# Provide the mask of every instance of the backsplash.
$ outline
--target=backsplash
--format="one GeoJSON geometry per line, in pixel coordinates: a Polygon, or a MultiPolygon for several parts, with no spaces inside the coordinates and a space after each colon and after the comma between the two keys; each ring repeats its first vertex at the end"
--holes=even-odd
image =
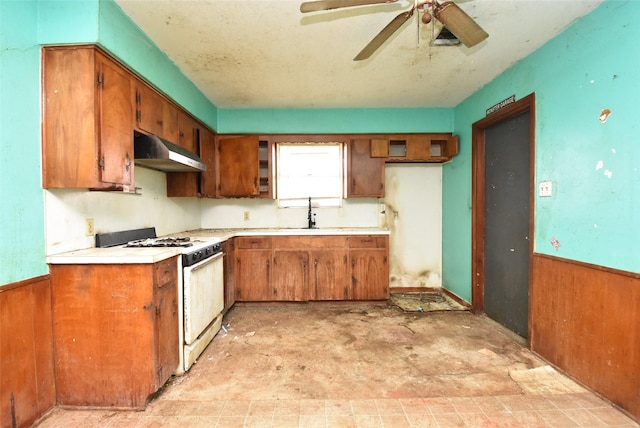
{"type": "MultiPolygon", "coordinates": [[[[87,236],[87,219],[93,220],[94,234],[155,226],[158,236],[196,229],[251,228],[307,228],[307,208],[278,208],[275,200],[246,198],[228,199],[168,198],[166,194],[166,174],[142,167],[135,167],[135,183],[140,189],[138,195],[76,189],[45,189],[46,255],[94,247],[95,241],[94,235],[87,236]]],[[[441,287],[441,196],[441,179],[442,169],[440,165],[404,164],[386,166],[386,195],[384,199],[368,198],[345,199],[341,208],[313,208],[318,228],[382,227],[391,230],[390,267],[391,287],[441,287]]]]}
{"type": "Polygon", "coordinates": [[[94,233],[101,233],[147,227],[156,227],[157,235],[164,235],[200,227],[200,202],[195,198],[166,198],[166,173],[136,166],[135,171],[136,186],[140,188],[139,195],[125,194],[117,192],[89,191],[85,189],[59,189],[45,190],[46,255],[87,248],[95,247],[95,239],[93,235],[87,236],[86,219],[93,219],[94,233]]]}
{"type": "MultiPolygon", "coordinates": [[[[306,228],[308,224],[308,208],[277,208],[277,200],[242,198],[244,199],[201,200],[202,228],[306,228]],[[247,212],[248,220],[244,219],[247,212]]],[[[379,205],[377,198],[359,198],[357,199],[344,199],[342,207],[331,208],[327,207],[313,209],[316,221],[316,228],[369,227],[384,227],[384,217],[380,213],[379,205]]]]}

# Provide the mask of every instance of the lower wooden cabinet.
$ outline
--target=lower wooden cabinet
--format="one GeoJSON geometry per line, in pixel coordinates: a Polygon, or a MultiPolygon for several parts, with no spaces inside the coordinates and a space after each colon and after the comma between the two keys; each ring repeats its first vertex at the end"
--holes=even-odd
{"type": "Polygon", "coordinates": [[[389,296],[389,289],[388,240],[388,236],[376,236],[369,235],[365,236],[352,236],[349,241],[349,255],[351,274],[351,291],[353,300],[370,300],[387,299],[389,296]]]}
{"type": "Polygon", "coordinates": [[[267,301],[272,300],[271,277],[272,254],[270,237],[237,237],[235,241],[236,262],[235,267],[236,280],[235,289],[235,297],[236,301],[267,301]]]}
{"type": "Polygon", "coordinates": [[[235,297],[237,301],[298,301],[321,300],[386,300],[389,296],[388,235],[363,235],[345,236],[317,235],[315,236],[283,236],[241,237],[235,238],[236,253],[235,274],[235,297]]]}
{"type": "Polygon", "coordinates": [[[349,257],[348,250],[344,248],[334,248],[327,250],[314,250],[310,252],[311,256],[311,270],[312,300],[348,300],[352,299],[352,294],[349,282],[348,259],[349,257]]]}
{"type": "Polygon", "coordinates": [[[229,239],[222,242],[222,249],[224,253],[224,264],[223,268],[224,276],[224,313],[232,307],[235,302],[235,268],[236,264],[235,247],[235,239],[229,239]]]}
{"type": "Polygon", "coordinates": [[[273,291],[272,300],[279,301],[305,301],[309,300],[309,273],[308,269],[309,261],[309,255],[308,251],[283,249],[285,250],[274,250],[273,255],[273,275],[271,285],[273,291]]]}
{"type": "Polygon", "coordinates": [[[144,408],[148,398],[162,386],[176,369],[179,363],[179,343],[177,258],[173,257],[155,264],[111,264],[51,265],[53,316],[57,405],[137,409],[144,408]]]}

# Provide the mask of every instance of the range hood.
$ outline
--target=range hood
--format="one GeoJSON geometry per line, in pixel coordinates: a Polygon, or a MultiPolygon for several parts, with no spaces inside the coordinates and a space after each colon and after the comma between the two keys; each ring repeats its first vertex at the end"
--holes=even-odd
{"type": "Polygon", "coordinates": [[[156,135],[148,135],[137,133],[134,133],[134,161],[136,165],[143,166],[161,171],[170,172],[182,172],[205,171],[207,167],[197,155],[156,135]]]}

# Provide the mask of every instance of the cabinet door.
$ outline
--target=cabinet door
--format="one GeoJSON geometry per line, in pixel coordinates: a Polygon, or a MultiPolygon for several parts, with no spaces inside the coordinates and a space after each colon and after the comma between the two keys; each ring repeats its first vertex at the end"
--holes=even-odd
{"type": "Polygon", "coordinates": [[[43,115],[42,131],[43,135],[42,162],[44,188],[73,188],[98,186],[99,182],[98,164],[99,156],[96,134],[98,127],[95,108],[99,75],[96,76],[94,51],[90,49],[54,49],[46,46],[43,50],[43,77],[42,81],[43,115]]]}
{"type": "Polygon", "coordinates": [[[216,168],[215,145],[215,133],[205,128],[200,128],[200,154],[201,158],[207,167],[206,171],[200,173],[200,188],[201,196],[212,198],[216,197],[216,168]]]}
{"type": "Polygon", "coordinates": [[[410,160],[425,161],[430,159],[430,153],[431,139],[429,134],[416,134],[412,135],[406,135],[406,142],[407,144],[406,149],[407,159],[410,160]]]}
{"type": "Polygon", "coordinates": [[[267,301],[272,300],[273,293],[271,287],[271,250],[241,250],[236,248],[236,284],[235,291],[236,301],[267,301]]]}
{"type": "Polygon", "coordinates": [[[336,249],[326,250],[318,250],[310,252],[310,259],[312,264],[311,269],[312,274],[310,292],[313,296],[312,299],[317,300],[347,300],[351,299],[351,287],[349,286],[348,263],[348,251],[345,249],[336,249]]]}
{"type": "Polygon", "coordinates": [[[103,264],[99,265],[51,265],[54,342],[56,349],[56,385],[57,401],[59,405],[135,408],[144,408],[147,397],[157,390],[157,345],[155,304],[154,295],[153,266],[149,264],[139,265],[135,264],[117,265],[103,264]]]}
{"type": "Polygon", "coordinates": [[[224,310],[226,311],[232,307],[235,302],[235,262],[236,258],[235,251],[235,244],[234,239],[228,239],[222,243],[222,247],[224,254],[224,264],[223,268],[224,276],[224,310]]]}
{"type": "Polygon", "coordinates": [[[245,137],[225,138],[218,139],[218,164],[217,168],[218,176],[218,195],[222,197],[240,197],[259,196],[259,184],[258,180],[259,174],[259,142],[257,136],[243,136],[245,137]]]}
{"type": "Polygon", "coordinates": [[[100,131],[99,148],[100,158],[99,162],[100,170],[100,178],[103,183],[110,183],[128,186],[133,185],[133,108],[131,100],[131,78],[124,70],[99,54],[97,65],[100,73],[99,110],[99,127],[100,131]]]}
{"type": "MultiPolygon", "coordinates": [[[[167,172],[167,197],[198,197],[202,196],[202,172],[197,172],[167,172]]],[[[201,146],[200,139],[201,134],[196,120],[190,120],[183,123],[180,133],[180,145],[185,148],[199,155],[201,154],[199,148],[201,146]]],[[[213,165],[203,159],[208,169],[213,165]]],[[[181,113],[181,117],[186,116],[181,113]]]]}
{"type": "Polygon", "coordinates": [[[389,298],[389,272],[387,256],[387,251],[383,249],[350,249],[352,298],[355,300],[383,300],[389,298]]]}
{"type": "Polygon", "coordinates": [[[42,140],[43,188],[103,188],[108,189],[133,186],[133,101],[131,97],[132,76],[113,61],[93,47],[44,47],[43,52],[43,73],[42,84],[43,112],[42,140]]]}
{"type": "Polygon", "coordinates": [[[136,102],[137,106],[136,117],[137,127],[142,130],[155,135],[163,136],[163,100],[161,96],[152,89],[139,81],[136,90],[136,102]]]}
{"type": "Polygon", "coordinates": [[[349,153],[349,169],[348,174],[349,178],[348,191],[348,197],[384,197],[384,158],[372,158],[370,154],[370,139],[357,139],[351,141],[349,153]]]}
{"type": "Polygon", "coordinates": [[[272,287],[273,291],[272,300],[291,301],[308,301],[308,273],[309,255],[308,251],[275,250],[273,254],[273,270],[272,287]]]}
{"type": "Polygon", "coordinates": [[[194,153],[199,153],[199,138],[198,140],[199,125],[194,118],[183,112],[178,113],[178,137],[177,144],[182,147],[194,153]]]}
{"type": "Polygon", "coordinates": [[[179,331],[177,281],[176,281],[160,289],[156,293],[156,329],[157,353],[156,376],[156,387],[160,388],[176,370],[179,363],[179,331]]]}

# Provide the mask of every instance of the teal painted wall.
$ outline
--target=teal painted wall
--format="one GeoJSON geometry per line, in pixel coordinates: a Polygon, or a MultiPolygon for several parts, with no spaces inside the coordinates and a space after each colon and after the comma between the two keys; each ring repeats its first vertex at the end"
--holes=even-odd
{"type": "Polygon", "coordinates": [[[129,19],[112,0],[0,0],[0,202],[0,285],[30,278],[48,273],[48,267],[45,262],[44,199],[41,183],[40,88],[40,46],[45,44],[98,43],[184,107],[201,120],[215,129],[217,110],[179,70],[129,19]]]}
{"type": "Polygon", "coordinates": [[[34,2],[39,6],[38,37],[39,44],[97,43],[138,74],[213,129],[217,129],[216,115],[217,109],[178,68],[130,19],[113,0],[42,0],[34,2]]]}
{"type": "Polygon", "coordinates": [[[377,133],[406,132],[451,132],[453,128],[453,108],[419,108],[395,109],[373,108],[371,109],[218,109],[219,133],[377,133]]]}
{"type": "Polygon", "coordinates": [[[48,273],[48,268],[44,261],[44,212],[40,173],[40,112],[39,75],[40,51],[37,42],[37,28],[38,10],[36,2],[2,1],[0,3],[0,285],[48,273]]]}
{"type": "Polygon", "coordinates": [[[217,116],[217,109],[180,70],[130,19],[112,0],[100,0],[99,24],[99,44],[134,70],[150,83],[163,92],[196,117],[215,130],[218,131],[217,116]]]}
{"type": "Polygon", "coordinates": [[[445,287],[467,300],[471,299],[471,127],[474,122],[484,117],[486,108],[513,94],[519,99],[531,93],[536,92],[536,182],[550,180],[553,184],[553,196],[549,198],[535,198],[535,251],[542,253],[634,272],[640,272],[640,144],[638,140],[640,81],[637,70],[640,58],[637,42],[640,38],[640,2],[608,0],[591,13],[577,21],[561,34],[511,68],[456,107],[454,129],[461,137],[461,154],[443,169],[443,274],[445,287]],[[609,108],[613,112],[605,124],[598,120],[601,109],[609,108]],[[554,237],[561,243],[557,250],[550,244],[554,237]]]}

